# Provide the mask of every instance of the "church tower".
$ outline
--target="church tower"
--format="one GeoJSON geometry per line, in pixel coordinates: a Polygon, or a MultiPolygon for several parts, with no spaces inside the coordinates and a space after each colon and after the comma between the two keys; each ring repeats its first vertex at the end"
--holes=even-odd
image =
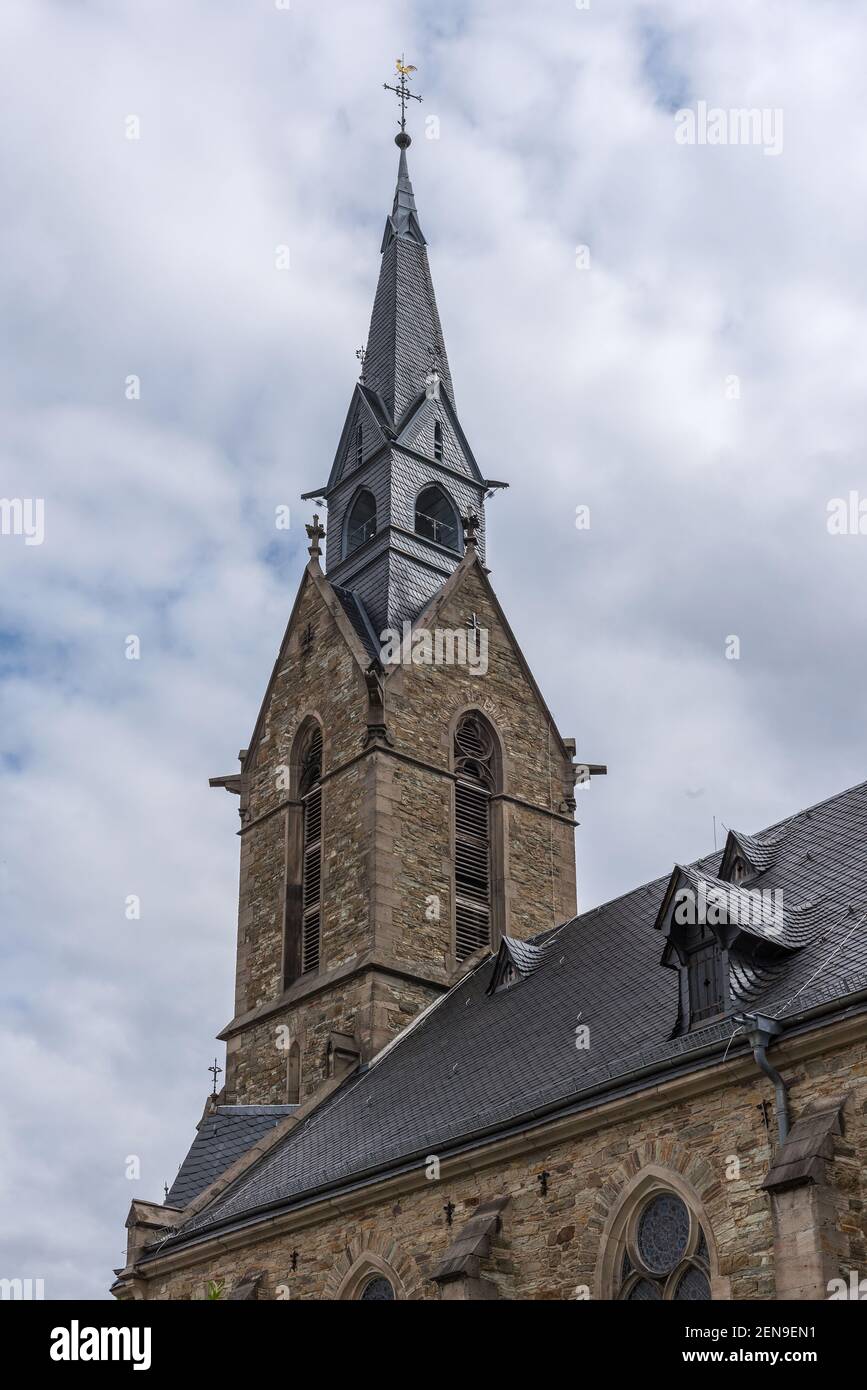
{"type": "Polygon", "coordinates": [[[382,241],[380,271],[362,366],[327,482],[305,494],[327,509],[327,566],[321,567],[323,531],[317,516],[308,527],[310,556],[240,772],[211,781],[240,796],[241,848],[235,1012],[221,1036],[227,1045],[224,1104],[282,1105],[309,1101],[350,1069],[363,1065],[506,938],[526,939],[568,920],[576,910],[574,843],[574,742],[561,738],[493,591],[485,563],[485,499],[503,484],[485,478],[461,426],[422,230],[409,175],[403,106],[409,94],[401,73],[402,112],[396,192],[382,241]]]}

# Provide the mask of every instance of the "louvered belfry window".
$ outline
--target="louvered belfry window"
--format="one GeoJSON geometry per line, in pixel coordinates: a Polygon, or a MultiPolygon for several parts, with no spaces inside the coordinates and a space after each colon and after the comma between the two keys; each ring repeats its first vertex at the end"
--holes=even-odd
{"type": "Polygon", "coordinates": [[[320,958],[322,851],[322,813],[321,790],[322,740],[321,729],[316,725],[311,734],[303,760],[299,790],[303,805],[303,858],[302,881],[301,974],[318,971],[320,958]]]}
{"type": "Polygon", "coordinates": [[[454,764],[457,777],[455,788],[455,953],[459,962],[491,943],[491,795],[495,788],[494,739],[484,720],[474,712],[469,712],[459,721],[454,740],[454,764]]]}

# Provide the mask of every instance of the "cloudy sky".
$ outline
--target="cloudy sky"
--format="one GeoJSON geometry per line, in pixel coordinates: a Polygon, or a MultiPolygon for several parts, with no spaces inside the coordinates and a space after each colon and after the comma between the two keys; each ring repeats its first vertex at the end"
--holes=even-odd
{"type": "Polygon", "coordinates": [[[356,374],[396,172],[392,99],[381,90],[401,50],[419,67],[410,167],[429,250],[461,417],[485,473],[511,483],[488,507],[491,577],[563,732],[610,772],[579,795],[580,906],[595,904],[713,848],[714,823],[753,831],[864,778],[867,536],[829,534],[828,502],[867,489],[867,271],[865,267],[867,13],[853,0],[730,0],[730,4],[482,0],[420,4],[335,0],[6,0],[0,11],[3,353],[1,380],[3,497],[44,499],[44,541],[29,546],[11,524],[0,537],[0,706],[3,1102],[0,1132],[0,1276],[45,1278],[47,1297],[103,1298],[125,1251],[123,1222],[132,1196],[159,1198],[184,1155],[206,1096],[216,1033],[231,1016],[238,848],[236,800],[207,787],[246,744],[306,557],[300,494],[325,478],[356,374]],[[777,123],[766,144],[677,143],[677,110],[759,108],[777,123]],[[278,505],[292,506],[292,528],[274,530],[278,505]],[[576,507],[590,507],[590,529],[576,529],[576,507]],[[276,269],[276,247],[289,246],[289,270],[276,269]],[[141,898],[140,920],[124,915],[131,894],[141,898]]]}

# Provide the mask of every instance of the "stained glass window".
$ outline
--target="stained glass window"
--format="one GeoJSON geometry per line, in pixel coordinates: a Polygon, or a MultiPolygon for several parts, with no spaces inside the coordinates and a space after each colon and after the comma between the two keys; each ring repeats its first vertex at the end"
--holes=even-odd
{"type": "Polygon", "coordinates": [[[381,1276],[377,1276],[368,1281],[360,1296],[360,1301],[371,1300],[394,1300],[395,1296],[393,1288],[389,1280],[381,1276]]]}
{"type": "Polygon", "coordinates": [[[656,1274],[668,1274],[673,1270],[686,1251],[689,1235],[689,1213],[683,1201],[675,1193],[663,1193],[654,1197],[643,1210],[639,1223],[637,1241],[640,1258],[646,1268],[656,1274]]]}
{"type": "Polygon", "coordinates": [[[648,1280],[641,1279],[633,1284],[629,1292],[626,1296],[626,1301],[660,1301],[662,1296],[655,1284],[648,1280]]]}
{"type": "Polygon", "coordinates": [[[614,1296],[626,1301],[694,1300],[708,1302],[711,1298],[709,1250],[705,1233],[682,1198],[674,1191],[662,1189],[645,1198],[625,1226],[625,1239],[614,1296]]]}
{"type": "Polygon", "coordinates": [[[675,1300],[692,1300],[709,1301],[711,1297],[710,1284],[704,1272],[693,1264],[686,1271],[680,1279],[677,1285],[673,1296],[675,1300]]]}

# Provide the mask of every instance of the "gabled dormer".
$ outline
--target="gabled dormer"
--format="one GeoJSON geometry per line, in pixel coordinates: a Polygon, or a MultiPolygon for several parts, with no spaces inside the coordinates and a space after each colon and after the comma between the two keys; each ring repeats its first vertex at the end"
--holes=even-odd
{"type": "Polygon", "coordinates": [[[486,992],[491,995],[510,988],[533,973],[543,961],[546,949],[554,937],[548,936],[544,942],[525,941],[504,935],[501,939],[491,979],[486,992]]]}
{"type": "MultiPolygon", "coordinates": [[[[675,1035],[720,1019],[748,999],[758,980],[765,980],[773,974],[783,956],[805,944],[808,932],[814,930],[814,915],[803,910],[788,911],[775,889],[752,888],[734,878],[727,881],[696,866],[675,866],[654,926],[667,938],[660,964],[679,971],[679,1006],[675,1035]]],[[[740,846],[728,863],[745,862],[740,846]]],[[[754,866],[748,863],[749,877],[754,875],[754,866]]]]}

